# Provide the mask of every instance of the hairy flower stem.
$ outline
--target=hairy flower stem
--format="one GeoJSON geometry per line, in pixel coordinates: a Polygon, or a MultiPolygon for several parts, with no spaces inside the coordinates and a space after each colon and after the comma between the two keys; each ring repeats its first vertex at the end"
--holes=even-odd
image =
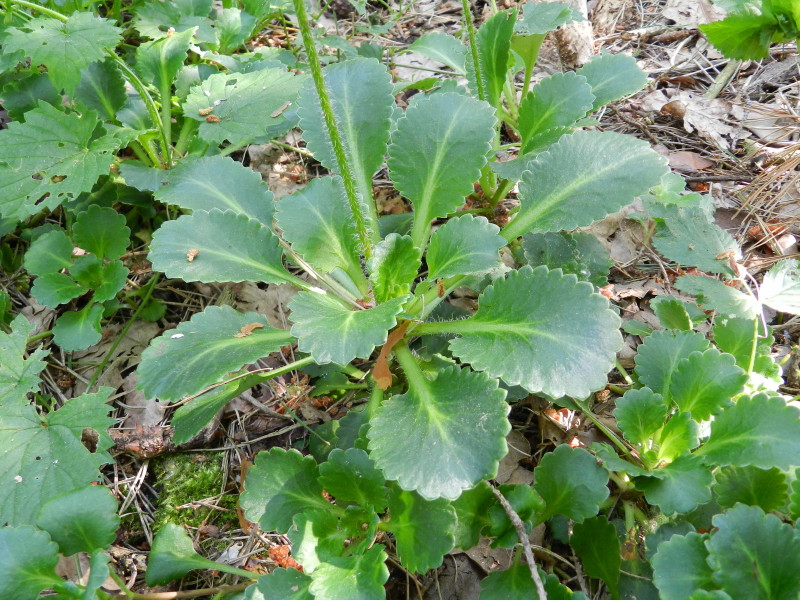
{"type": "Polygon", "coordinates": [[[465,26],[468,34],[469,44],[475,75],[478,98],[485,101],[485,92],[483,86],[483,82],[482,73],[473,23],[471,11],[468,0],[462,0],[462,9],[465,26]]]}
{"type": "MultiPolygon", "coordinates": [[[[348,163],[341,137],[335,118],[330,98],[324,80],[321,66],[312,35],[305,7],[305,0],[293,0],[293,3],[315,87],[319,98],[320,106],[336,159],[339,173],[342,178],[345,191],[355,223],[363,254],[369,259],[372,255],[372,239],[362,211],[362,206],[358,196],[356,184],[348,163]]],[[[371,224],[373,235],[377,236],[377,212],[374,217],[375,222],[371,224]]],[[[371,198],[364,198],[364,203],[371,202],[371,198]]]]}

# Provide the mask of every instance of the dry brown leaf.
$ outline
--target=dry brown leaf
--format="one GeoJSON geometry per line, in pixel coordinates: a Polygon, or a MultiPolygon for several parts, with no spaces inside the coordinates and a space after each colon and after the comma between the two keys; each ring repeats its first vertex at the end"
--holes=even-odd
{"type": "Polygon", "coordinates": [[[264,328],[264,324],[256,322],[242,326],[239,333],[234,334],[234,338],[242,338],[250,336],[256,329],[264,328]]]}
{"type": "Polygon", "coordinates": [[[674,152],[669,152],[667,156],[669,165],[672,169],[680,171],[697,171],[706,169],[713,166],[713,162],[692,151],[676,151],[674,152]]]}

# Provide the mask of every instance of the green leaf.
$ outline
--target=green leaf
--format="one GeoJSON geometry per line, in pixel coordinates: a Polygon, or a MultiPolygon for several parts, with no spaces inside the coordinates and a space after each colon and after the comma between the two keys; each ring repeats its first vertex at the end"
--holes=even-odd
{"type": "Polygon", "coordinates": [[[124,254],[129,244],[130,230],[126,225],[126,217],[111,208],[92,205],[85,211],[78,214],[77,219],[73,227],[73,242],[82,249],[95,255],[99,258],[117,259],[124,254]]]}
{"type": "Polygon", "coordinates": [[[58,229],[45,233],[34,240],[25,255],[24,264],[25,269],[32,275],[42,276],[48,274],[56,273],[72,266],[72,252],[74,245],[63,230],[58,229]]]}
{"type": "Polygon", "coordinates": [[[286,102],[293,102],[306,77],[296,76],[281,68],[268,68],[248,73],[222,73],[212,75],[191,90],[183,105],[184,116],[201,122],[198,133],[199,137],[210,144],[218,145],[227,140],[231,145],[242,146],[250,142],[271,137],[270,132],[288,129],[288,125],[282,109],[286,102]]]}
{"type": "Polygon", "coordinates": [[[27,112],[36,108],[41,100],[54,106],[60,104],[62,100],[62,95],[58,93],[46,73],[31,73],[28,77],[7,82],[0,90],[3,100],[3,105],[9,116],[15,121],[24,121],[27,112]]]}
{"type": "Polygon", "coordinates": [[[288,568],[276,568],[271,573],[261,576],[255,585],[248,589],[256,590],[262,594],[260,598],[256,596],[245,596],[246,600],[267,600],[278,597],[282,600],[315,600],[308,588],[311,582],[309,576],[295,569],[288,568]]]}
{"type": "Polygon", "coordinates": [[[229,306],[209,306],[204,311],[194,314],[190,320],[154,339],[144,352],[138,370],[138,386],[147,396],[173,401],[194,393],[223,379],[227,373],[240,369],[244,365],[252,363],[291,342],[292,338],[289,332],[272,328],[264,315],[253,313],[239,313],[229,306]]]}
{"type": "Polygon", "coordinates": [[[704,543],[708,536],[692,532],[685,535],[674,535],[669,540],[659,544],[658,551],[652,560],[652,564],[654,571],[654,583],[658,587],[662,600],[685,600],[690,597],[695,590],[715,588],[712,570],[707,562],[708,552],[704,543]]]}
{"type": "Polygon", "coordinates": [[[621,54],[605,54],[596,56],[585,65],[576,71],[577,75],[585,77],[595,97],[592,109],[596,110],[612,101],[617,100],[641,90],[647,84],[647,75],[638,67],[634,58],[621,54]]]}
{"type": "Polygon", "coordinates": [[[156,39],[170,35],[169,30],[178,31],[184,31],[195,26],[199,27],[198,39],[208,43],[214,39],[213,32],[208,17],[212,7],[212,0],[176,0],[168,3],[146,3],[138,5],[135,10],[135,17],[133,21],[137,30],[144,36],[156,39]]]}
{"type": "Polygon", "coordinates": [[[329,561],[320,565],[311,576],[312,580],[309,589],[315,600],[385,600],[385,593],[384,585],[390,575],[385,563],[387,558],[383,545],[377,544],[362,554],[347,557],[333,558],[329,561]]]}
{"type": "Polygon", "coordinates": [[[613,597],[619,597],[619,583],[621,562],[620,551],[620,543],[617,537],[616,528],[604,516],[596,516],[575,524],[570,539],[570,545],[580,559],[586,575],[603,580],[607,585],[613,597]]]}
{"type": "Polygon", "coordinates": [[[667,466],[652,472],[652,477],[636,477],[636,487],[645,492],[645,496],[648,502],[659,507],[664,514],[687,513],[691,511],[699,505],[708,502],[711,498],[711,484],[713,480],[713,475],[705,465],[694,455],[686,455],[678,458],[667,466]]]}
{"type": "Polygon", "coordinates": [[[466,74],[465,66],[466,50],[465,46],[453,36],[436,31],[422,35],[408,47],[408,51],[413,52],[434,60],[450,68],[457,74],[462,76],[466,74]]]}
{"type": "Polygon", "coordinates": [[[709,464],[724,466],[733,465],[742,467],[750,465],[765,469],[773,468],[787,469],[794,465],[800,464],[800,412],[796,407],[787,405],[781,397],[761,393],[753,396],[740,398],[735,405],[726,408],[717,415],[711,426],[711,433],[708,440],[696,453],[704,456],[709,464]]]}
{"type": "Polygon", "coordinates": [[[672,399],[682,411],[691,413],[693,418],[699,421],[707,420],[722,407],[730,403],[731,398],[742,392],[748,375],[735,364],[735,359],[732,355],[720,353],[715,347],[702,352],[694,352],[678,364],[674,372],[671,391],[672,399]]]}
{"type": "Polygon", "coordinates": [[[90,559],[90,573],[81,600],[92,600],[97,597],[96,592],[103,586],[110,576],[110,570],[108,565],[110,561],[110,557],[104,550],[98,549],[92,555],[90,559]]]}
{"type": "MultiPolygon", "coordinates": [[[[529,485],[517,484],[505,484],[497,488],[507,500],[525,526],[525,530],[530,530],[534,520],[545,510],[545,504],[543,500],[529,485]]],[[[489,526],[485,534],[496,538],[493,543],[493,547],[514,548],[519,542],[518,535],[505,510],[496,500],[487,510],[489,526]]]]}
{"type": "Polygon", "coordinates": [[[516,561],[507,570],[495,570],[480,582],[480,600],[539,600],[539,596],[528,565],[516,561]]]}
{"type": "Polygon", "coordinates": [[[216,387],[200,395],[189,402],[178,407],[172,417],[171,424],[174,429],[173,442],[177,445],[185,444],[211,422],[214,417],[228,402],[241,393],[237,380],[227,384],[216,387]]]}
{"type": "Polygon", "coordinates": [[[800,537],[790,525],[782,523],[776,516],[765,513],[759,508],[739,504],[725,513],[714,517],[712,522],[717,529],[706,544],[710,555],[709,561],[715,565],[715,579],[723,590],[735,598],[746,598],[770,600],[795,600],[800,590],[800,537]]]}
{"type": "Polygon", "coordinates": [[[164,223],[154,234],[149,257],[155,270],[164,272],[168,277],[201,282],[229,281],[233,282],[248,281],[267,283],[284,283],[291,278],[282,265],[282,252],[277,238],[270,228],[242,214],[214,209],[210,211],[195,210],[192,215],[184,215],[175,220],[164,223]]]}
{"type": "MultiPolygon", "coordinates": [[[[151,83],[159,90],[171,89],[172,83],[185,60],[195,32],[194,27],[183,31],[166,36],[162,38],[143,43],[136,49],[136,69],[145,80],[151,83]]],[[[162,97],[162,101],[169,100],[162,97]]]]}
{"type": "Polygon", "coordinates": [[[390,300],[373,308],[362,310],[353,310],[345,306],[332,296],[309,292],[299,292],[288,305],[291,311],[290,320],[294,323],[291,332],[297,338],[299,351],[310,353],[317,363],[347,364],[355,358],[368,358],[376,347],[386,342],[388,331],[396,325],[396,317],[402,310],[406,297],[390,300]]]}
{"type": "Polygon", "coordinates": [[[167,172],[165,180],[155,191],[155,199],[166,204],[177,205],[184,209],[210,211],[216,208],[222,210],[230,210],[256,220],[267,226],[271,226],[273,215],[273,194],[263,182],[260,175],[255,171],[228,157],[216,156],[188,157],[167,172]]]}
{"type": "Polygon", "coordinates": [[[60,494],[81,488],[98,479],[100,466],[112,460],[105,450],[113,445],[105,430],[114,424],[116,420],[107,416],[112,407],[105,404],[112,388],[103,388],[97,393],[87,394],[71,399],[60,409],[41,418],[34,407],[18,403],[3,405],[0,414],[0,447],[7,449],[0,457],[0,469],[4,485],[0,487],[0,522],[12,525],[34,522],[43,503],[60,494]],[[99,436],[96,452],[89,452],[81,441],[84,428],[94,429],[99,436]]]}
{"type": "Polygon", "coordinates": [[[47,17],[36,17],[20,28],[11,27],[6,29],[3,44],[3,50],[6,54],[21,50],[31,58],[32,65],[44,64],[48,69],[48,75],[57,89],[71,93],[80,81],[80,71],[91,63],[104,58],[106,48],[113,48],[120,40],[121,29],[114,26],[110,20],[100,18],[89,12],[73,12],[65,22],[47,17]]]}
{"type": "Polygon", "coordinates": [[[481,534],[485,527],[489,525],[488,512],[490,508],[498,503],[486,481],[481,481],[473,488],[465,491],[455,500],[451,503],[456,512],[457,518],[457,523],[455,531],[455,546],[459,548],[470,548],[478,544],[481,534]]]}
{"type": "Polygon", "coordinates": [[[99,122],[93,112],[80,116],[74,113],[67,114],[48,104],[40,103],[39,107],[27,113],[25,122],[11,122],[5,131],[0,132],[0,198],[0,213],[4,219],[21,220],[46,208],[52,210],[65,200],[74,198],[93,187],[99,176],[108,173],[116,151],[123,142],[98,127],[99,122]]]}
{"type": "Polygon", "coordinates": [[[368,260],[368,267],[376,301],[380,303],[404,296],[409,293],[420,266],[420,252],[409,236],[390,233],[378,244],[374,248],[372,257],[368,260]]]}
{"type": "MultiPolygon", "coordinates": [[[[385,67],[375,59],[358,58],[326,66],[323,74],[349,167],[356,181],[362,202],[372,202],[372,176],[382,165],[386,152],[394,104],[393,100],[391,78],[385,67]]],[[[309,80],[298,97],[298,112],[301,128],[308,148],[319,162],[333,173],[340,174],[339,166],[333,151],[315,88],[309,80]]]]}
{"type": "Polygon", "coordinates": [[[99,342],[101,338],[101,322],[104,310],[102,305],[89,303],[82,310],[74,312],[66,312],[60,316],[52,330],[55,343],[65,352],[85,349],[99,342]]]}
{"type": "Polygon", "coordinates": [[[676,288],[684,292],[697,296],[698,303],[706,310],[712,309],[724,316],[749,319],[758,317],[761,313],[757,299],[726,285],[720,281],[708,277],[692,275],[685,275],[678,278],[674,284],[676,288]]]}
{"type": "Polygon", "coordinates": [[[698,445],[698,426],[688,413],[679,413],[672,416],[658,435],[657,442],[659,446],[657,456],[658,461],[670,462],[685,454],[698,445]]]}
{"type": "Polygon", "coordinates": [[[759,290],[759,298],[761,302],[778,311],[794,314],[800,313],[800,264],[795,260],[785,260],[778,263],[764,275],[763,281],[759,290]]]}
{"type": "Polygon", "coordinates": [[[534,471],[534,489],[544,499],[546,506],[544,514],[540,516],[539,521],[544,521],[557,514],[562,514],[575,521],[579,522],[597,514],[600,505],[609,495],[608,484],[608,474],[586,450],[579,448],[574,449],[565,444],[559,446],[552,452],[545,454],[534,471]]]}
{"type": "Polygon", "coordinates": [[[183,527],[172,523],[166,523],[155,536],[149,556],[148,565],[145,577],[147,585],[152,586],[161,585],[182,577],[187,573],[196,569],[215,570],[247,577],[254,577],[254,575],[223,563],[215,562],[202,557],[195,551],[192,540],[187,534],[183,527]]]}
{"type": "Polygon", "coordinates": [[[396,480],[403,489],[417,491],[422,497],[430,500],[440,498],[456,499],[463,490],[472,487],[481,480],[493,477],[496,473],[499,461],[507,452],[505,437],[510,429],[507,418],[508,408],[503,390],[499,389],[497,381],[478,373],[453,366],[440,370],[435,380],[415,381],[406,393],[384,401],[371,421],[369,432],[371,456],[388,480],[396,480]]]}
{"type": "Polygon", "coordinates": [[[800,480],[797,479],[791,483],[791,490],[789,510],[791,517],[797,521],[800,517],[800,480]]]}
{"type": "Polygon", "coordinates": [[[596,237],[588,233],[580,232],[571,233],[563,232],[551,232],[547,233],[531,233],[523,236],[522,243],[525,259],[532,268],[543,264],[552,270],[560,267],[565,274],[575,274],[579,280],[588,281],[597,286],[603,286],[608,283],[607,274],[613,264],[606,249],[596,237]]]}
{"type": "Polygon", "coordinates": [[[778,25],[774,18],[764,14],[760,15],[750,14],[733,14],[723,20],[706,24],[700,26],[701,30],[706,37],[726,58],[744,60],[757,60],[769,57],[769,50],[774,33],[778,30],[778,25]]]}
{"type": "Polygon", "coordinates": [[[729,233],[710,221],[705,211],[697,207],[664,207],[670,214],[663,219],[659,219],[653,242],[654,246],[662,255],[684,266],[695,266],[706,272],[734,275],[728,258],[719,258],[730,251],[737,257],[741,258],[741,253],[736,242],[729,233]]]}
{"type": "Polygon", "coordinates": [[[96,550],[107,548],[115,539],[120,520],[117,514],[117,501],[107,488],[99,486],[89,486],[54,497],[43,505],[36,521],[36,526],[48,532],[53,540],[58,544],[60,552],[66,556],[70,556],[78,552],[92,553],[96,550]]]}
{"type": "Polygon", "coordinates": [[[386,524],[387,530],[395,536],[397,554],[405,568],[415,573],[424,573],[441,565],[444,555],[453,549],[454,541],[454,532],[456,524],[456,514],[450,503],[442,498],[435,500],[426,500],[416,493],[393,487],[389,496],[389,509],[390,519],[386,524]]]}
{"type": "Polygon", "coordinates": [[[581,14],[564,3],[554,2],[547,2],[543,3],[524,3],[522,17],[516,24],[515,31],[521,35],[542,35],[572,22],[584,20],[581,14]]]}
{"type": "Polygon", "coordinates": [[[667,168],[664,159],[650,149],[647,143],[624,135],[610,132],[581,131],[563,137],[529,164],[530,170],[525,173],[520,184],[521,205],[519,213],[503,231],[503,235],[508,241],[532,231],[542,232],[574,229],[588,225],[621,208],[659,183],[667,168]]]}
{"type": "Polygon", "coordinates": [[[594,100],[592,89],[584,77],[578,75],[574,72],[554,74],[542,80],[522,100],[519,107],[519,132],[522,139],[523,153],[532,150],[526,146],[531,138],[550,129],[571,126],[586,115],[591,108],[594,100]]]}
{"type": "Polygon", "coordinates": [[[650,302],[650,307],[653,309],[661,324],[664,328],[682,331],[691,331],[693,326],[691,319],[683,302],[674,296],[659,296],[650,302]]]}
{"type": "Polygon", "coordinates": [[[109,59],[100,62],[93,62],[81,71],[81,77],[80,82],[75,91],[74,97],[78,105],[82,108],[82,112],[94,109],[103,120],[116,120],[117,113],[125,104],[127,97],[125,90],[125,81],[116,64],[109,59]]]}
{"type": "Polygon", "coordinates": [[[31,392],[37,390],[40,382],[39,373],[45,368],[46,364],[43,359],[48,355],[48,351],[39,348],[31,352],[25,359],[27,340],[32,334],[34,327],[22,314],[16,316],[10,325],[11,329],[10,334],[0,330],[0,406],[24,405],[28,402],[26,395],[31,392]]]}
{"type": "Polygon", "coordinates": [[[332,450],[325,462],[320,465],[320,482],[326,491],[338,501],[355,503],[364,506],[373,506],[377,512],[382,512],[387,502],[387,493],[384,477],[364,450],[352,448],[345,450],[338,449],[332,450]]]}
{"type": "Polygon", "coordinates": [[[468,96],[449,92],[428,95],[413,103],[398,122],[389,149],[388,164],[391,176],[401,194],[412,202],[415,214],[412,237],[419,248],[426,242],[431,220],[445,216],[464,204],[466,196],[473,191],[473,182],[478,179],[493,137],[495,119],[489,106],[468,96]]]}
{"type": "Polygon", "coordinates": [[[766,333],[761,323],[761,319],[717,318],[714,323],[714,339],[718,348],[722,351],[733,355],[738,366],[746,370],[751,368],[751,359],[753,362],[752,369],[766,377],[775,381],[780,381],[780,368],[770,355],[773,338],[772,332],[766,333]],[[756,349],[752,348],[755,343],[756,349]]]}
{"type": "Polygon", "coordinates": [[[666,402],[670,402],[671,395],[670,391],[673,379],[674,372],[680,362],[696,351],[703,352],[711,346],[702,334],[695,332],[683,332],[661,331],[650,334],[638,348],[635,371],[639,378],[640,382],[664,397],[666,402]]]}
{"type": "Polygon", "coordinates": [[[499,234],[499,228],[484,217],[475,217],[469,214],[450,219],[433,233],[426,258],[429,279],[445,278],[465,274],[480,274],[489,272],[501,264],[499,249],[507,244],[499,234]]]}
{"type": "MultiPolygon", "coordinates": [[[[499,107],[500,101],[510,64],[511,57],[510,53],[511,41],[517,19],[517,10],[501,10],[485,21],[478,31],[476,37],[476,43],[481,70],[483,90],[485,95],[482,99],[486,100],[492,107],[499,107]]],[[[475,80],[471,61],[467,68],[471,80],[475,80]]],[[[477,97],[477,86],[470,80],[470,86],[477,97]]]]}
{"type": "Polygon", "coordinates": [[[47,533],[29,526],[0,528],[0,595],[6,600],[32,600],[40,597],[40,592],[55,585],[63,584],[63,580],[54,572],[58,559],[58,549],[55,543],[51,541],[47,533]]]}
{"type": "Polygon", "coordinates": [[[256,18],[246,12],[242,11],[237,8],[223,8],[218,14],[214,22],[217,42],[217,49],[221,54],[230,53],[240,47],[250,36],[256,23],[256,18]]]}
{"type": "Polygon", "coordinates": [[[667,416],[667,405],[661,395],[653,392],[649,387],[638,389],[629,389],[621,398],[616,401],[616,407],[613,413],[619,427],[622,431],[626,440],[637,445],[645,445],[651,438],[663,425],[667,416]]]}
{"type": "Polygon", "coordinates": [[[293,524],[288,533],[288,537],[292,545],[292,555],[302,566],[305,573],[311,574],[321,564],[333,557],[341,556],[347,535],[340,527],[340,520],[331,510],[307,510],[294,516],[293,524]]]}
{"type": "Polygon", "coordinates": [[[323,497],[318,468],[313,458],[301,455],[298,451],[275,448],[256,455],[254,466],[249,470],[245,483],[245,490],[240,497],[240,504],[248,519],[259,523],[264,531],[278,531],[284,533],[290,529],[294,515],[307,510],[330,510],[330,505],[323,497]]]}
{"type": "Polygon", "coordinates": [[[717,503],[724,508],[731,508],[738,502],[752,506],[757,506],[768,512],[779,509],[784,506],[787,498],[788,487],[785,474],[776,468],[768,469],[760,469],[753,467],[738,467],[732,466],[720,469],[715,476],[716,482],[714,488],[717,503]]]}
{"type": "Polygon", "coordinates": [[[283,199],[277,203],[276,221],[284,239],[290,243],[293,249],[317,269],[326,274],[340,267],[354,279],[363,276],[360,260],[357,232],[344,191],[342,180],[337,177],[321,177],[312,180],[306,187],[283,199]]]}
{"type": "Polygon", "coordinates": [[[501,378],[509,385],[520,385],[530,392],[542,392],[554,397],[568,396],[583,397],[605,385],[607,372],[611,370],[616,352],[622,345],[617,314],[609,309],[607,300],[594,292],[590,284],[578,281],[574,275],[563,275],[559,270],[549,271],[544,265],[533,269],[526,266],[487,287],[479,298],[479,307],[474,317],[461,321],[424,324],[419,331],[451,332],[463,335],[449,342],[453,354],[476,369],[501,378]],[[576,361],[575,348],[581,348],[581,361],[576,361]]]}

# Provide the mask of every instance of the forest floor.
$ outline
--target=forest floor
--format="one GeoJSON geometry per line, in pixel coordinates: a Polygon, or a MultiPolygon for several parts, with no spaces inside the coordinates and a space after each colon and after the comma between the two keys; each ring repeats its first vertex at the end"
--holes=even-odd
{"type": "MultiPolygon", "coordinates": [[[[800,76],[796,46],[775,46],[768,60],[741,63],[735,68],[704,40],[697,26],[721,18],[710,0],[596,0],[588,3],[592,53],[624,53],[634,56],[649,78],[647,87],[632,97],[610,105],[599,114],[597,129],[623,132],[648,141],[697,192],[711,195],[717,208],[716,218],[743,246],[744,265],[755,278],[780,258],[797,255],[800,224],[800,76]]],[[[45,375],[48,391],[61,400],[84,392],[95,365],[109,357],[98,383],[122,390],[116,398],[115,462],[104,470],[106,482],[121,499],[125,525],[111,552],[134,589],[141,589],[144,555],[152,541],[153,525],[173,518],[188,523],[205,555],[255,570],[287,563],[288,541],[284,536],[251,532],[236,508],[235,495],[241,483],[242,469],[258,451],[274,446],[289,447],[307,435],[307,429],[340,416],[359,399],[357,392],[330,406],[323,398],[311,398],[307,375],[288,376],[238,397],[180,454],[171,443],[168,411],[136,390],[135,365],[150,339],[210,304],[229,303],[239,310],[265,313],[275,325],[287,326],[285,306],[293,293],[285,286],[246,284],[160,285],[155,295],[168,305],[167,317],[156,323],[135,322],[119,341],[124,322],[108,325],[102,343],[71,355],[54,353],[45,375]]],[[[461,26],[461,3],[455,0],[406,2],[401,7],[367,6],[367,15],[358,15],[347,2],[336,0],[318,20],[318,25],[353,44],[375,42],[385,48],[397,79],[414,80],[440,73],[442,65],[404,50],[419,36],[430,31],[456,32],[461,26]]],[[[677,294],[670,284],[678,274],[651,249],[633,206],[588,228],[608,247],[615,265],[604,294],[620,307],[624,319],[654,325],[658,322],[648,303],[658,295],[677,294]]],[[[498,483],[529,483],[539,456],[556,443],[587,445],[602,434],[568,409],[555,410],[533,397],[518,403],[512,414],[511,453],[502,461],[498,483]]],[[[492,569],[508,567],[509,551],[481,545],[466,553],[453,552],[439,570],[415,578],[396,568],[386,588],[390,598],[477,599],[479,581],[492,569]]],[[[321,168],[306,155],[300,135],[290,134],[280,143],[248,148],[239,158],[261,173],[278,198],[300,187],[321,168]]],[[[544,44],[536,79],[565,69],[561,58],[569,52],[551,36],[544,44]]],[[[785,356],[797,342],[800,322],[792,318],[777,331],[775,353],[785,356]]],[[[28,319],[41,326],[52,320],[53,312],[28,297],[16,297],[28,319]]],[[[380,173],[375,181],[384,215],[409,210],[401,199],[385,192],[380,173]]],[[[631,367],[638,338],[628,333],[619,361],[631,367]]],[[[265,30],[260,43],[286,45],[286,29],[265,30]]],[[[800,394],[800,383],[793,369],[787,371],[785,393],[800,394]]],[[[599,419],[613,420],[600,392],[594,407],[599,419]]],[[[185,589],[220,584],[224,579],[203,580],[184,579],[185,589]]],[[[490,6],[479,0],[473,9],[479,23],[492,13],[490,6]]],[[[554,548],[538,528],[530,538],[536,546],[554,548]]],[[[475,300],[467,294],[455,301],[469,308],[475,300]]],[[[500,0],[500,9],[516,6],[514,0],[500,0]]],[[[269,358],[264,366],[278,366],[281,358],[269,358]]]]}

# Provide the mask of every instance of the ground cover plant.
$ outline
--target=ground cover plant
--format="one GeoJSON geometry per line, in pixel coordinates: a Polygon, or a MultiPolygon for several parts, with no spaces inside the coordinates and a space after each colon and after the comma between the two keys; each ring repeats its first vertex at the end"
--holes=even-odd
{"type": "Polygon", "coordinates": [[[39,304],[62,311],[51,331],[37,333],[25,315],[5,316],[0,339],[0,522],[0,596],[24,600],[50,589],[59,598],[165,597],[132,590],[112,565],[109,550],[119,527],[117,497],[97,483],[101,466],[112,460],[110,387],[95,386],[108,360],[102,360],[82,394],[65,400],[38,391],[48,353],[82,350],[101,341],[103,319],[159,320],[167,309],[153,295],[161,280],[294,285],[299,290],[288,304],[290,329],[278,329],[262,314],[213,304],[151,340],[135,371],[144,396],[179,405],[171,420],[176,445],[194,440],[226,404],[259,384],[306,369],[319,393],[363,392],[343,418],[317,426],[298,447],[265,449],[241,477],[241,529],[285,535],[293,558],[266,574],[203,558],[182,524],[163,522],[150,547],[145,584],[160,587],[199,569],[231,576],[211,589],[178,591],[183,597],[332,599],[385,598],[391,567],[415,575],[437,568],[454,548],[469,549],[482,542],[514,550],[511,561],[481,581],[481,598],[659,597],[664,598],[797,598],[800,591],[800,489],[794,472],[800,462],[800,413],[783,394],[766,313],[800,314],[800,267],[795,259],[780,260],[758,282],[747,272],[737,240],[715,223],[710,197],[691,192],[647,142],[596,127],[595,111],[644,87],[648,79],[629,55],[602,54],[578,70],[532,79],[547,34],[582,17],[565,5],[529,3],[495,13],[476,28],[466,2],[461,39],[435,31],[416,40],[410,49],[450,67],[452,78],[397,82],[370,45],[322,58],[302,0],[290,6],[197,2],[39,5],[17,0],[2,4],[5,20],[0,35],[3,105],[13,121],[0,134],[0,229],[24,242],[25,255],[3,254],[39,304]],[[624,325],[641,339],[630,374],[616,359],[623,343],[620,312],[602,293],[612,264],[605,246],[583,229],[638,200],[636,213],[654,249],[681,271],[673,286],[685,294],[651,301],[658,327],[624,325]],[[603,436],[591,444],[561,444],[537,460],[532,483],[492,483],[508,448],[511,409],[531,395],[590,419],[603,436]],[[294,193],[276,199],[257,173],[230,157],[250,144],[267,142],[294,129],[301,130],[306,149],[326,172],[294,193]],[[527,533],[545,523],[589,581],[579,592],[565,571],[569,558],[546,564],[534,553],[527,533]],[[245,46],[266,22],[292,12],[300,34],[293,51],[245,46]],[[406,199],[412,211],[384,217],[379,211],[372,181],[384,168],[394,193],[406,199]],[[130,289],[132,231],[146,242],[153,274],[142,286],[130,289]],[[89,555],[87,578],[66,582],[55,570],[59,557],[89,555]],[[617,395],[613,426],[595,416],[591,401],[600,389],[617,395]],[[473,311],[461,311],[447,300],[467,288],[478,298],[473,311]],[[276,353],[293,358],[279,368],[252,369],[247,366],[276,353]],[[414,91],[401,106],[396,94],[414,91]],[[53,336],[50,350],[36,344],[53,336]]]}

